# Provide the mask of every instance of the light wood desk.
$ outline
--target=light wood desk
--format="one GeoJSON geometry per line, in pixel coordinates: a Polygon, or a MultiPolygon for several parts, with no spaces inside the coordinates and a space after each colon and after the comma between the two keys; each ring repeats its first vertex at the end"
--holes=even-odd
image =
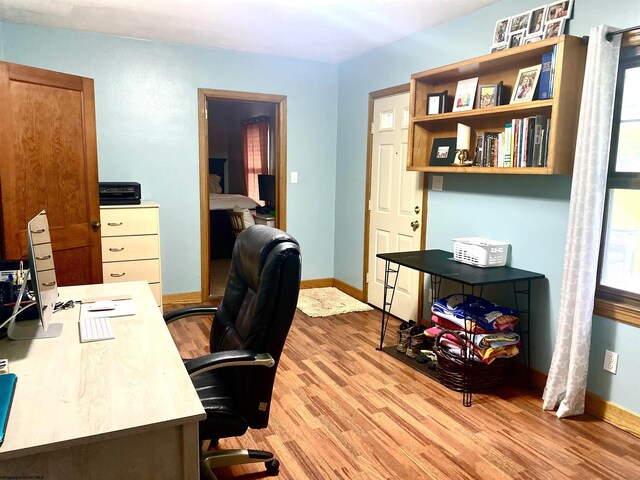
{"type": "Polygon", "coordinates": [[[79,307],[58,312],[53,316],[53,322],[65,324],[59,338],[25,341],[0,340],[0,357],[9,358],[9,371],[19,376],[4,443],[0,448],[0,475],[22,478],[39,476],[48,479],[198,479],[199,462],[198,421],[205,418],[205,414],[147,282],[131,282],[59,288],[61,301],[125,293],[131,293],[136,306],[137,315],[111,318],[116,339],[83,344],[79,342],[79,307]]]}

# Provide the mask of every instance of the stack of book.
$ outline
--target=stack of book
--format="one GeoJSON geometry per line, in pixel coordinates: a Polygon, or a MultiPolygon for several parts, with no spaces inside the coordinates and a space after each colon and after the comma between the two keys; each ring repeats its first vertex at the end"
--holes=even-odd
{"type": "Polygon", "coordinates": [[[477,138],[475,160],[475,165],[485,167],[547,167],[547,152],[550,123],[549,119],[542,115],[537,115],[529,117],[516,119],[506,124],[504,132],[477,132],[477,138]]]}

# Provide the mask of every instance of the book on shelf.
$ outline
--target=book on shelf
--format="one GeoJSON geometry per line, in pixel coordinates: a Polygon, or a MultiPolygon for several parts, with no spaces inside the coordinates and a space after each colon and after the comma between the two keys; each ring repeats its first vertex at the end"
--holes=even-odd
{"type": "Polygon", "coordinates": [[[484,156],[484,134],[479,132],[478,131],[476,140],[475,159],[475,164],[479,166],[483,166],[482,164],[482,160],[484,156]]]}
{"type": "Polygon", "coordinates": [[[536,117],[530,117],[526,120],[528,120],[527,134],[526,153],[526,167],[536,166],[533,161],[533,150],[535,142],[536,117]]]}
{"type": "Polygon", "coordinates": [[[532,166],[539,167],[545,167],[545,159],[543,156],[543,143],[545,136],[545,132],[548,121],[548,119],[541,115],[535,116],[531,160],[532,166]]]}
{"type": "Polygon", "coordinates": [[[552,55],[551,66],[550,70],[549,91],[549,98],[553,98],[554,94],[555,76],[556,59],[557,53],[557,45],[553,45],[552,55]]]}
{"type": "Polygon", "coordinates": [[[513,138],[512,123],[507,123],[505,126],[505,130],[503,138],[504,143],[503,152],[503,158],[504,156],[503,163],[504,167],[511,167],[511,162],[512,148],[513,138]]]}
{"type": "Polygon", "coordinates": [[[553,52],[549,52],[542,55],[542,66],[538,84],[539,84],[539,90],[538,99],[543,100],[547,99],[552,98],[551,93],[551,72],[553,56],[553,52]]]}
{"type": "Polygon", "coordinates": [[[475,166],[504,168],[513,167],[521,168],[534,167],[547,167],[547,159],[548,138],[550,130],[550,121],[544,114],[522,118],[514,118],[511,122],[506,124],[503,131],[476,131],[475,166]]]}

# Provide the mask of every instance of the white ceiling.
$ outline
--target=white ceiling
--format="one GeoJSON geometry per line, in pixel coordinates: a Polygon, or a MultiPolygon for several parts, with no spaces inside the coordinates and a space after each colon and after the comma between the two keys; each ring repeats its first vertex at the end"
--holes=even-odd
{"type": "Polygon", "coordinates": [[[0,19],[11,22],[64,28],[169,42],[216,47],[241,51],[270,54],[337,63],[448,20],[458,17],[501,0],[0,0],[0,19]]]}

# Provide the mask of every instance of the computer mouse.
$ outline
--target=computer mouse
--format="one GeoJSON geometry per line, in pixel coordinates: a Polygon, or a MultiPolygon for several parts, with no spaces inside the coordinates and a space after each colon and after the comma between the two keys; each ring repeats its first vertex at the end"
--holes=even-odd
{"type": "Polygon", "coordinates": [[[89,306],[88,311],[92,312],[101,311],[107,311],[114,310],[117,306],[116,302],[109,300],[103,300],[95,302],[89,306]]]}

